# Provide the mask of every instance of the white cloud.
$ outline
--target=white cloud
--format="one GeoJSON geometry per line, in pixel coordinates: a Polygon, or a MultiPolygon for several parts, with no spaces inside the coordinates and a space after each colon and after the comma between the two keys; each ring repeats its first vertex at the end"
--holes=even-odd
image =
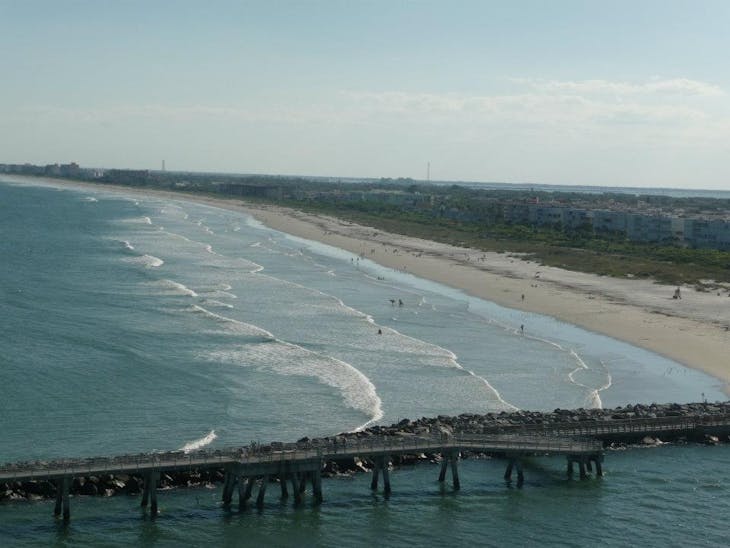
{"type": "Polygon", "coordinates": [[[670,123],[685,124],[689,122],[701,122],[709,117],[701,108],[671,103],[610,101],[586,97],[577,94],[525,93],[510,95],[483,95],[434,94],[395,92],[351,93],[351,97],[363,109],[382,112],[403,117],[450,117],[459,122],[463,116],[474,122],[505,122],[539,124],[563,124],[567,123],[594,124],[631,121],[635,123],[670,123]]]}
{"type": "Polygon", "coordinates": [[[576,81],[564,81],[529,79],[511,79],[515,83],[527,85],[534,89],[550,93],[611,94],[616,96],[661,94],[670,95],[703,96],[721,96],[726,94],[722,88],[713,84],[684,78],[666,79],[662,80],[656,79],[641,83],[636,83],[595,79],[576,81]]]}

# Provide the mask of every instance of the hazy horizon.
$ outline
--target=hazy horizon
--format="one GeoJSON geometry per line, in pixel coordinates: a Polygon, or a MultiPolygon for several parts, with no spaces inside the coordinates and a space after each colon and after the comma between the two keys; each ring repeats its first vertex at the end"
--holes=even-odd
{"type": "Polygon", "coordinates": [[[130,1],[122,2],[27,0],[0,0],[0,64],[6,77],[0,89],[0,162],[46,164],[76,161],[81,165],[157,170],[164,159],[168,171],[301,175],[316,177],[426,179],[429,162],[431,180],[457,182],[720,190],[730,188],[730,80],[725,53],[730,47],[730,4],[722,1],[566,2],[380,1],[353,3],[328,0],[266,2],[130,1]]]}

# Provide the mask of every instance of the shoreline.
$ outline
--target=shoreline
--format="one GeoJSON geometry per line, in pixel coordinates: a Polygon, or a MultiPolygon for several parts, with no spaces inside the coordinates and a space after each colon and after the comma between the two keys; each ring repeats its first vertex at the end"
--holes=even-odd
{"type": "Polygon", "coordinates": [[[194,202],[248,214],[266,226],[290,235],[340,248],[384,266],[443,284],[505,307],[544,315],[640,347],[717,378],[723,391],[730,396],[730,368],[726,358],[730,352],[730,287],[702,293],[690,287],[681,287],[682,299],[672,299],[676,287],[658,284],[649,280],[619,279],[543,266],[508,253],[487,252],[393,234],[330,217],[272,205],[251,204],[242,200],[221,198],[170,191],[55,179],[5,175],[9,181],[43,181],[55,185],[167,198],[194,202]]]}
{"type": "Polygon", "coordinates": [[[730,369],[725,358],[730,354],[730,333],[724,328],[730,324],[730,298],[727,294],[703,293],[689,287],[682,287],[682,299],[672,299],[675,288],[645,280],[621,280],[543,266],[507,253],[485,252],[387,233],[336,219],[272,206],[241,205],[240,210],[246,211],[266,226],[296,236],[341,248],[385,266],[449,286],[508,308],[544,315],[648,350],[710,375],[723,382],[722,390],[730,395],[730,369]]]}

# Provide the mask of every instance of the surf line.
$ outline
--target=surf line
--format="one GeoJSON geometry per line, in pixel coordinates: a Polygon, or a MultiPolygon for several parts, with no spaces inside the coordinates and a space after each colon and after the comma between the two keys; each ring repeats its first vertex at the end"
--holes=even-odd
{"type": "Polygon", "coordinates": [[[574,384],[590,391],[587,400],[590,398],[590,403],[594,405],[596,409],[603,409],[602,405],[602,401],[600,397],[600,392],[608,388],[612,385],[612,377],[603,363],[602,364],[607,376],[607,383],[598,388],[593,388],[575,380],[574,375],[581,370],[590,370],[581,357],[572,348],[570,351],[571,356],[575,359],[578,365],[568,376],[569,380],[574,384]]]}
{"type": "MultiPolygon", "coordinates": [[[[509,410],[516,411],[520,409],[505,400],[497,389],[492,386],[487,379],[463,367],[458,361],[458,357],[451,351],[438,345],[405,334],[392,328],[385,328],[397,335],[418,343],[430,346],[444,353],[447,360],[451,363],[453,368],[463,371],[483,383],[487,390],[496,397],[497,401],[509,410]]],[[[322,291],[318,289],[307,287],[292,281],[276,278],[266,274],[258,274],[281,283],[296,287],[308,292],[320,295],[326,298],[334,301],[340,306],[354,315],[363,319],[371,324],[376,324],[373,317],[344,303],[340,298],[322,291]]]]}

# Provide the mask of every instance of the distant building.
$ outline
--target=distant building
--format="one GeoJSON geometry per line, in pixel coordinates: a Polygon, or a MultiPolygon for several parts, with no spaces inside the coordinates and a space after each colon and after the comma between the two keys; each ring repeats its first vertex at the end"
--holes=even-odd
{"type": "Polygon", "coordinates": [[[625,234],[627,229],[627,213],[622,211],[602,210],[593,210],[592,223],[594,233],[599,234],[625,234]]]}
{"type": "Polygon", "coordinates": [[[246,197],[258,197],[281,200],[283,196],[283,192],[281,186],[277,185],[262,185],[239,183],[219,183],[216,185],[219,193],[230,195],[246,197]]]}
{"type": "Polygon", "coordinates": [[[694,219],[684,219],[684,240],[686,244],[694,248],[705,249],[715,249],[727,251],[730,250],[730,224],[727,220],[719,219],[694,219]]]}
{"type": "Polygon", "coordinates": [[[145,186],[150,180],[150,175],[149,170],[133,170],[111,169],[105,172],[103,179],[108,182],[118,184],[123,184],[133,186],[145,186]]]}
{"type": "Polygon", "coordinates": [[[636,242],[655,243],[661,243],[665,244],[674,242],[674,234],[672,230],[672,221],[670,217],[657,215],[628,214],[627,219],[627,238],[632,241],[636,242]]]}

